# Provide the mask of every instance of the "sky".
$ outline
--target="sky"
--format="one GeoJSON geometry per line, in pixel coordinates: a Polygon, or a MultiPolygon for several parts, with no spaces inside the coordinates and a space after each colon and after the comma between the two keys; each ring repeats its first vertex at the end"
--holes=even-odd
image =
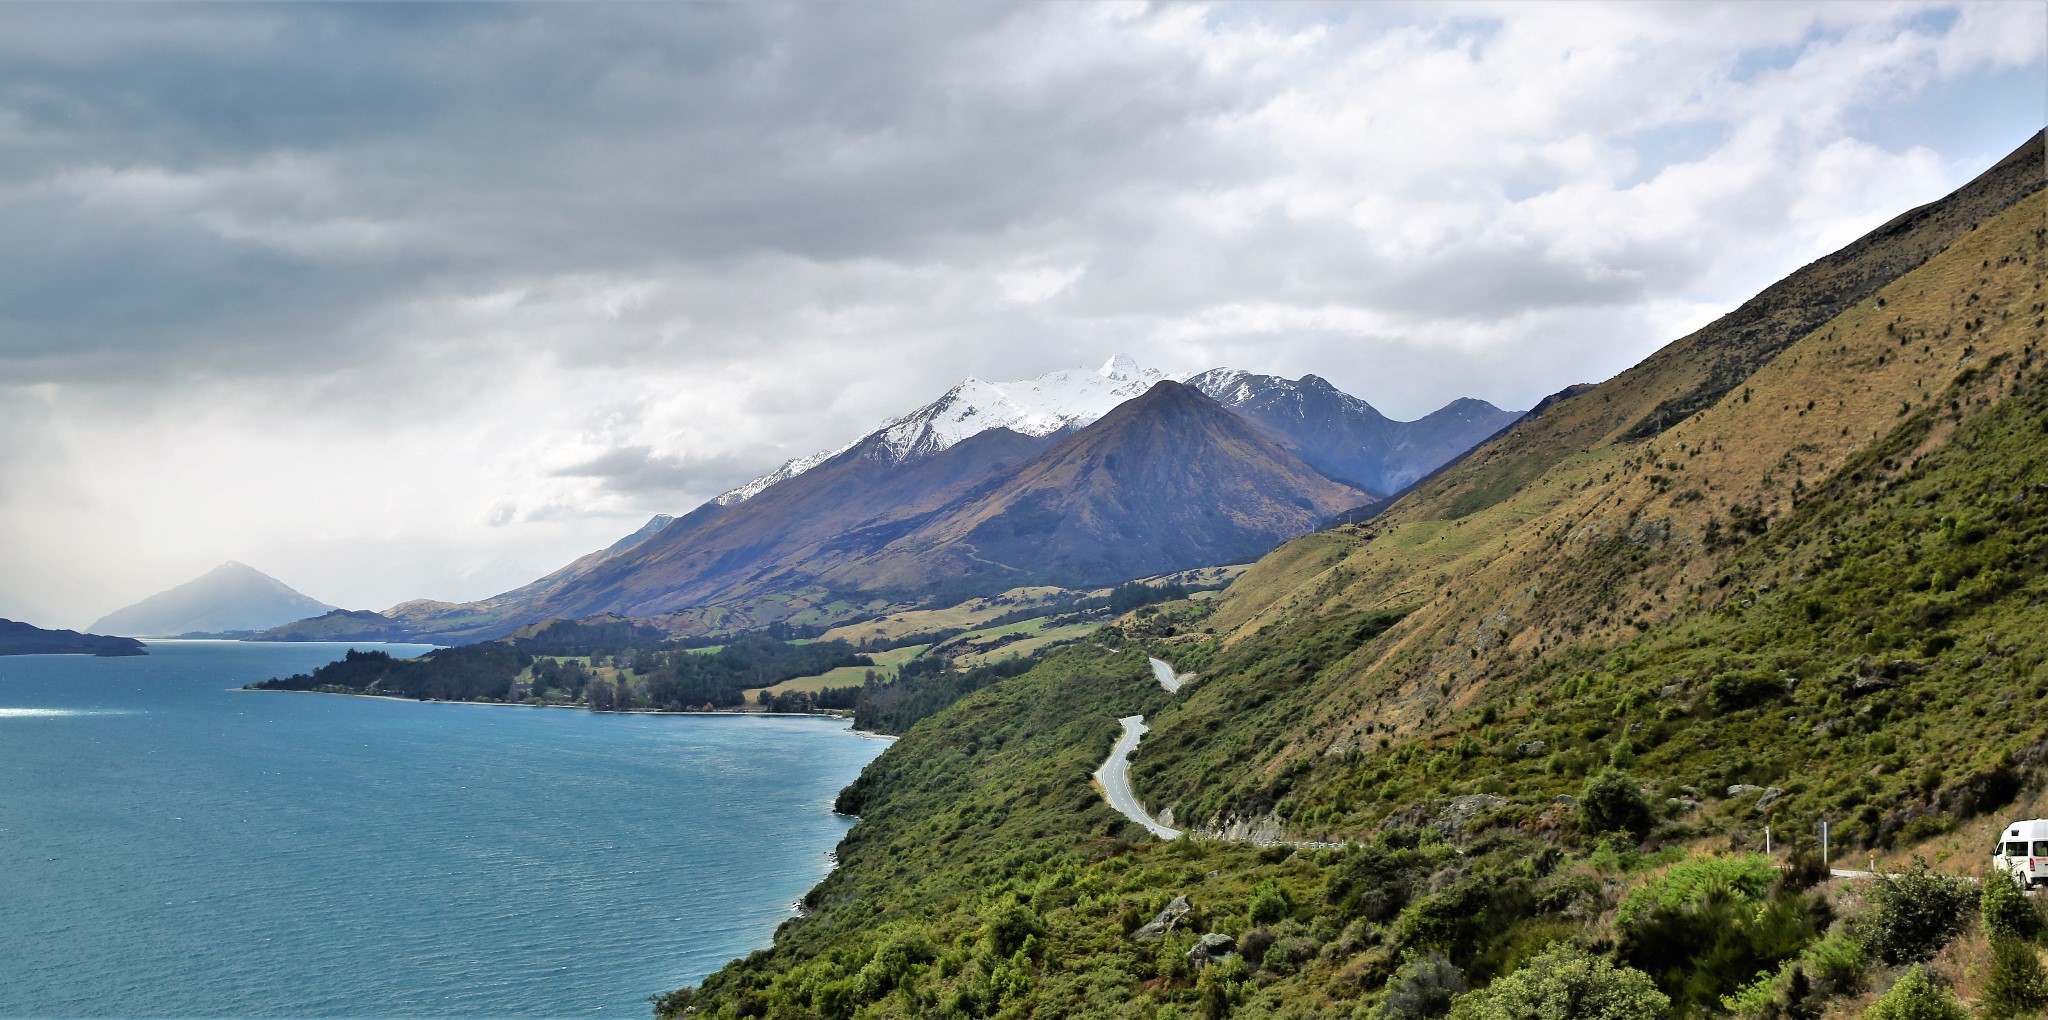
{"type": "Polygon", "coordinates": [[[1520,409],[1571,383],[1604,379],[1890,217],[1963,184],[2048,122],[2048,4],[1978,4],[926,4],[0,5],[0,615],[71,628],[234,558],[346,608],[383,608],[409,598],[474,599],[509,589],[799,455],[838,445],[939,395],[961,378],[1016,379],[1127,355],[1171,373],[1222,367],[1324,378],[1402,419],[1465,395],[1520,409]]]}

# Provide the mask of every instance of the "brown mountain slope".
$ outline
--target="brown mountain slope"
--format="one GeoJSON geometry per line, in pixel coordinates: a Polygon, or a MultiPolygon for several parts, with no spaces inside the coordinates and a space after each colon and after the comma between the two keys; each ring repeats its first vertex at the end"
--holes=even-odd
{"type": "Polygon", "coordinates": [[[868,589],[992,591],[1023,584],[1095,585],[1193,566],[1246,560],[1312,528],[1331,513],[1371,500],[1369,493],[1317,473],[1253,424],[1185,385],[1163,381],[1058,446],[1020,465],[995,485],[957,500],[871,555],[820,574],[830,584],[868,589]]]}
{"type": "Polygon", "coordinates": [[[614,558],[534,608],[546,616],[578,616],[607,611],[646,615],[813,584],[825,565],[884,544],[962,490],[1046,447],[1053,440],[997,429],[981,433],[931,457],[903,465],[887,464],[865,443],[801,475],[771,487],[746,502],[722,508],[702,526],[683,528],[689,517],[625,555],[614,558]]]}
{"type": "MultiPolygon", "coordinates": [[[[2043,247],[2048,221],[2041,136],[1951,197],[1908,215],[1773,287],[1744,309],[1765,308],[1781,330],[1841,301],[1830,280],[1883,283],[1789,342],[1779,343],[1740,312],[1672,345],[1620,377],[1552,405],[1410,494],[1370,524],[1302,539],[1267,557],[1232,587],[1213,621],[1228,641],[1219,654],[1269,663],[1196,693],[1155,721],[1136,774],[1150,800],[1176,806],[1183,821],[1262,810],[1291,765],[1376,746],[1380,737],[1424,736],[1528,666],[1568,651],[1580,658],[1751,596],[1727,587],[1729,559],[1853,459],[1886,439],[1914,408],[1938,406],[1945,414],[1909,453],[1882,458],[1880,472],[1903,472],[1972,415],[2004,398],[2044,336],[2043,247]],[[1654,411],[1759,358],[1716,399],[1644,439],[1633,426],[1654,411]],[[1206,722],[1269,701],[1256,724],[1239,726],[1226,769],[1203,743],[1206,722]],[[1355,614],[1380,608],[1409,612],[1376,641],[1357,637],[1355,614]]],[[[1794,584],[1799,563],[1758,564],[1745,584],[1794,584]]]]}

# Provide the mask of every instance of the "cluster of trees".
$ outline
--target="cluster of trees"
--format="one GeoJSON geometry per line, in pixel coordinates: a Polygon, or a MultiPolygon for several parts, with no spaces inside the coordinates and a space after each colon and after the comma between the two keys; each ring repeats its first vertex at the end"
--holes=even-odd
{"type": "Polygon", "coordinates": [[[534,662],[533,656],[503,643],[489,643],[438,649],[416,659],[395,658],[386,652],[349,650],[342,659],[310,672],[248,685],[252,690],[321,690],[418,698],[424,700],[503,700],[514,677],[534,662]]]}
{"type": "Polygon", "coordinates": [[[904,733],[918,721],[936,713],[964,697],[1006,678],[1020,675],[1036,664],[1036,658],[1016,657],[959,670],[952,658],[926,655],[914,658],[901,666],[895,678],[885,681],[872,679],[859,690],[854,715],[856,728],[881,733],[904,733]]]}
{"type": "MultiPolygon", "coordinates": [[[[439,649],[415,659],[396,658],[382,651],[348,651],[343,659],[306,673],[249,685],[252,689],[327,691],[460,701],[513,701],[531,699],[587,705],[597,710],[736,708],[744,703],[743,691],[844,666],[873,665],[845,642],[789,643],[765,633],[747,634],[710,653],[663,645],[646,645],[607,651],[576,643],[581,638],[608,643],[632,631],[636,625],[622,621],[552,625],[535,634],[502,641],[439,649]]],[[[854,693],[839,693],[828,699],[810,698],[816,707],[853,707],[854,693]]]]}
{"type": "Polygon", "coordinates": [[[760,631],[733,639],[714,653],[656,649],[637,649],[630,658],[629,672],[638,677],[647,702],[655,707],[687,708],[708,705],[718,708],[736,708],[743,705],[745,689],[768,687],[789,679],[817,675],[839,667],[872,666],[874,661],[843,641],[794,644],[760,631]]]}
{"type": "Polygon", "coordinates": [[[816,692],[797,691],[771,694],[766,690],[761,691],[758,697],[758,703],[764,711],[801,713],[820,711],[853,709],[859,701],[863,688],[858,686],[824,688],[816,692]]]}

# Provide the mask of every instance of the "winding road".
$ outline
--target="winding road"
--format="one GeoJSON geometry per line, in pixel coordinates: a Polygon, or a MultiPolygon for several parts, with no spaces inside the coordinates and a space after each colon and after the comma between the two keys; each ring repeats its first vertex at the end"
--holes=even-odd
{"type": "MultiPolygon", "coordinates": [[[[1110,806],[1129,819],[1140,824],[1160,838],[1170,840],[1180,836],[1181,832],[1159,822],[1148,814],[1130,786],[1128,769],[1130,756],[1147,730],[1142,714],[1119,718],[1124,730],[1108,757],[1094,775],[1110,806]]],[[[1161,687],[1170,693],[1178,691],[1183,684],[1170,664],[1157,658],[1149,658],[1154,675],[1161,687]]]]}
{"type": "MultiPolygon", "coordinates": [[[[1147,731],[1142,714],[1119,718],[1124,730],[1107,758],[1093,775],[1110,806],[1127,818],[1143,826],[1159,838],[1171,840],[1182,836],[1182,831],[1163,824],[1147,813],[1131,786],[1129,779],[1129,758],[1147,731]]],[[[1169,664],[1158,658],[1149,658],[1155,678],[1164,690],[1174,694],[1186,684],[1169,664]]],[[[1261,845],[1285,845],[1309,848],[1334,848],[1342,845],[1324,842],[1280,839],[1264,840],[1245,840],[1261,845]]]]}
{"type": "Polygon", "coordinates": [[[1150,658],[1149,661],[1155,676],[1162,687],[1170,693],[1176,692],[1181,688],[1182,683],[1171,665],[1158,658],[1150,658]]]}
{"type": "Polygon", "coordinates": [[[1124,730],[1108,757],[1094,775],[1101,787],[1110,806],[1129,819],[1138,823],[1160,838],[1170,840],[1180,836],[1181,832],[1161,824],[1146,812],[1130,786],[1128,773],[1129,757],[1147,730],[1141,715],[1120,718],[1124,730]]]}

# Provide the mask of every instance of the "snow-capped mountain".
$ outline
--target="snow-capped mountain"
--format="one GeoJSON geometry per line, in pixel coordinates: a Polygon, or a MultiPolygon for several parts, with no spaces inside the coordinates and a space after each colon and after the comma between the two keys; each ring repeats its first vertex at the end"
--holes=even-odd
{"type": "Polygon", "coordinates": [[[869,447],[887,463],[898,464],[930,456],[991,428],[1006,428],[1022,434],[1040,437],[1093,423],[1121,403],[1145,393],[1153,384],[1173,377],[1155,369],[1141,367],[1131,358],[1119,353],[1097,370],[1073,369],[1054,371],[1032,379],[1008,382],[991,382],[969,377],[936,400],[838,448],[790,460],[776,470],[713,498],[710,502],[724,507],[750,499],[770,486],[803,473],[871,439],[880,440],[869,447]]]}
{"type": "Polygon", "coordinates": [[[1118,355],[1096,370],[1072,369],[1014,382],[963,381],[936,400],[841,447],[795,460],[672,521],[659,515],[632,536],[513,591],[474,604],[413,603],[386,611],[392,632],[464,640],[496,636],[530,622],[605,613],[656,615],[712,605],[745,607],[738,618],[755,627],[830,603],[843,612],[876,599],[966,597],[1024,584],[1090,585],[1255,555],[1339,512],[1374,503],[1469,448],[1516,417],[1477,400],[1461,400],[1415,422],[1396,422],[1314,374],[1291,379],[1218,368],[1182,381],[1118,355]]]}
{"type": "Polygon", "coordinates": [[[1305,375],[1296,380],[1229,369],[1214,369],[1191,377],[1186,384],[1221,404],[1287,438],[1294,453],[1323,472],[1384,496],[1398,492],[1517,419],[1520,415],[1472,398],[1460,398],[1422,418],[1406,422],[1391,420],[1365,401],[1340,390],[1319,376],[1305,375]]]}

